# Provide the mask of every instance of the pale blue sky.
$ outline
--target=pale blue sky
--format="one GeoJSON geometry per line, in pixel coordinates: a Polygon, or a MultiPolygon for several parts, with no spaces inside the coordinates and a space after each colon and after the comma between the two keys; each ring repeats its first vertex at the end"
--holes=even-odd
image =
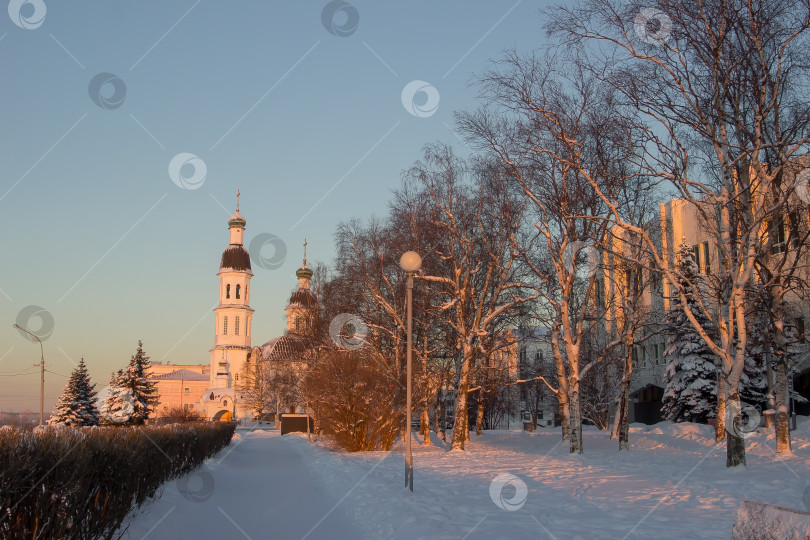
{"type": "MultiPolygon", "coordinates": [[[[22,6],[22,27],[0,14],[0,112],[2,125],[0,155],[0,410],[38,409],[39,375],[31,365],[39,361],[39,349],[11,327],[26,306],[42,306],[53,318],[53,331],[44,342],[47,369],[67,375],[82,355],[99,389],[107,384],[111,371],[125,365],[140,338],[153,361],[207,364],[213,340],[213,307],[217,302],[219,258],[228,241],[227,219],[234,211],[236,188],[242,191],[241,212],[247,221],[246,245],[260,233],[272,233],[287,243],[287,258],[277,270],[254,267],[252,296],[254,345],[283,332],[283,311],[301,261],[304,236],[309,240],[309,260],[329,263],[334,252],[332,235],[339,220],[385,212],[390,193],[426,143],[437,140],[461,145],[452,131],[452,111],[474,107],[476,90],[468,82],[506,48],[528,51],[544,46],[540,1],[353,2],[333,19],[340,28],[355,9],[360,18],[356,31],[342,38],[327,31],[321,20],[327,1],[267,2],[177,1],[167,2],[45,2],[44,20],[31,3],[22,6]],[[197,190],[180,189],[168,176],[169,161],[180,152],[196,154],[207,166],[207,176],[197,190]],[[415,79],[434,85],[441,99],[435,114],[417,118],[401,104],[402,88],[415,79]],[[113,73],[126,87],[120,107],[102,108],[90,98],[88,86],[99,73],[113,73]],[[8,377],[23,370],[32,374],[8,377]]],[[[47,373],[46,410],[60,393],[66,378],[47,373]]],[[[112,83],[102,87],[102,97],[112,98],[112,83]]],[[[41,324],[36,316],[28,323],[35,332],[41,324]]]]}

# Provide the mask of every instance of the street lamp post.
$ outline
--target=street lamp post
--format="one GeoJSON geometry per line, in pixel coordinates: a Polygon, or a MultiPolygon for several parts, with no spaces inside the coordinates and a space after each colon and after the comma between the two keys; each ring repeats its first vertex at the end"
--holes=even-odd
{"type": "Polygon", "coordinates": [[[413,251],[408,251],[402,255],[400,262],[400,266],[407,274],[407,367],[406,378],[406,429],[407,433],[406,442],[406,456],[405,460],[406,468],[406,485],[413,493],[413,471],[411,422],[412,404],[412,302],[413,274],[420,269],[422,260],[420,255],[413,251]]]}
{"type": "Polygon", "coordinates": [[[41,360],[40,364],[41,370],[41,384],[40,407],[39,426],[43,425],[44,401],[44,384],[45,376],[44,349],[40,338],[31,332],[15,323],[14,327],[32,336],[33,341],[39,342],[41,349],[41,360]]]}

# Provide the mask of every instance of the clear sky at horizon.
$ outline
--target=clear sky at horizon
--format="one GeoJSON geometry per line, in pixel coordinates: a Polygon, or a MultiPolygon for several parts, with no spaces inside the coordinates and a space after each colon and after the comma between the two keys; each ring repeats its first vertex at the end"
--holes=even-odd
{"type": "MultiPolygon", "coordinates": [[[[217,303],[219,258],[228,241],[227,219],[234,212],[236,190],[242,191],[240,210],[247,222],[245,247],[261,233],[279,237],[288,251],[279,268],[261,268],[254,257],[251,304],[255,311],[251,340],[258,345],[284,332],[284,310],[307,237],[309,263],[330,262],[334,252],[332,235],[339,221],[383,213],[403,171],[419,159],[423,145],[440,139],[464,149],[453,130],[453,111],[476,107],[476,91],[469,82],[507,48],[527,53],[546,44],[539,1],[370,2],[219,2],[212,0],[161,2],[69,2],[11,0],[8,15],[0,15],[0,113],[2,117],[0,167],[0,411],[39,410],[39,348],[11,327],[22,316],[34,332],[42,325],[40,316],[27,317],[27,306],[41,306],[54,323],[44,344],[46,363],[46,411],[53,404],[75,364],[83,355],[98,390],[106,386],[111,372],[126,364],[141,338],[151,360],[181,364],[208,363],[213,339],[213,309],[217,303]],[[440,99],[434,111],[425,91],[415,94],[411,113],[402,103],[402,92],[411,81],[427,81],[440,99]],[[174,157],[182,153],[195,154],[206,169],[187,164],[173,182],[168,169],[174,157]],[[324,22],[324,9],[339,8],[334,14],[330,33],[324,22]]],[[[279,253],[261,253],[276,262],[279,253]]]]}

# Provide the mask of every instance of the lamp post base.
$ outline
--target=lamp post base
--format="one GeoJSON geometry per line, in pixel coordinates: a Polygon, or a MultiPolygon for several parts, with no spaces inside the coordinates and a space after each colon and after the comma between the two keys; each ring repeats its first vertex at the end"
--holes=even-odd
{"type": "Polygon", "coordinates": [[[411,456],[406,456],[406,461],[405,482],[405,486],[408,487],[411,492],[413,492],[413,464],[411,456]]]}

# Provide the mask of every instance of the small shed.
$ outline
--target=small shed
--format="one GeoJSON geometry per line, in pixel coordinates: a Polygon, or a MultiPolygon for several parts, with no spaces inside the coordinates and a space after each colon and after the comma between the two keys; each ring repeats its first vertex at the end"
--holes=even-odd
{"type": "Polygon", "coordinates": [[[300,432],[307,433],[307,422],[309,422],[309,432],[314,434],[314,423],[313,418],[306,414],[281,414],[281,435],[294,432],[300,432]]]}

